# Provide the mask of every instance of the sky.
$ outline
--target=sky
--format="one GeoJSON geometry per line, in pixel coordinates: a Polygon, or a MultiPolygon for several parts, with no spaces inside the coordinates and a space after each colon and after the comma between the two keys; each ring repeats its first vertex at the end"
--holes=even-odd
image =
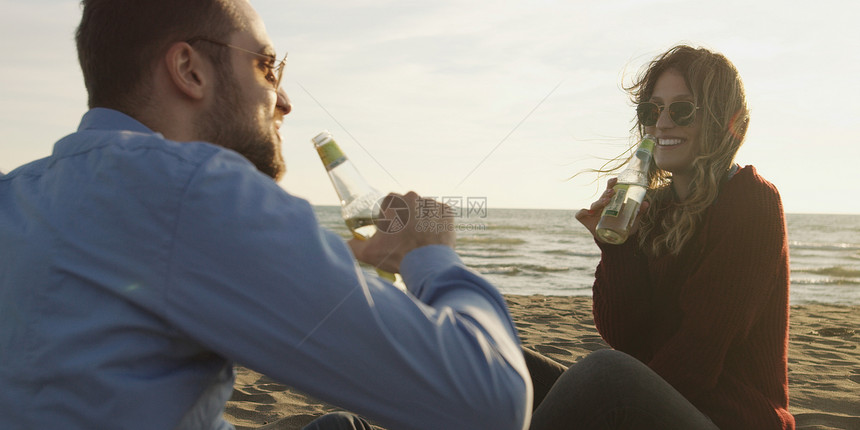
{"type": "MultiPolygon", "coordinates": [[[[855,28],[860,6],[851,0],[771,1],[607,0],[603,1],[397,0],[253,0],[279,53],[290,52],[282,85],[290,96],[294,108],[281,129],[288,172],[280,184],[288,191],[317,205],[336,205],[338,200],[310,140],[320,131],[329,130],[350,159],[377,189],[398,192],[412,191],[450,201],[485,200],[487,208],[537,208],[574,210],[591,205],[606,182],[590,172],[571,177],[622,153],[631,143],[634,109],[623,89],[646,63],[675,44],[686,43],[722,52],[736,65],[744,81],[751,114],[750,130],[736,162],[753,166],[779,189],[786,213],[860,213],[857,185],[860,174],[860,32],[855,28]]],[[[0,0],[0,171],[7,172],[27,162],[49,155],[56,140],[74,131],[87,108],[85,92],[74,45],[74,32],[80,18],[80,5],[74,0],[0,0]]]]}

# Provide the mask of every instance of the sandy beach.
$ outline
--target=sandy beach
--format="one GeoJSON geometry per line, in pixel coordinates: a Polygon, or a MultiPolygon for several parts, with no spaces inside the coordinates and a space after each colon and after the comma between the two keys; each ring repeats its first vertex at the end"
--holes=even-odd
{"type": "MultiPolygon", "coordinates": [[[[811,430],[842,429],[860,429],[860,306],[812,305],[791,306],[789,362],[790,411],[795,415],[798,429],[811,430]]],[[[608,347],[595,330],[591,314],[591,301],[589,297],[531,296],[508,295],[507,299],[524,345],[567,365],[595,350],[608,347]]],[[[298,429],[320,415],[337,409],[243,367],[238,367],[234,394],[226,408],[226,419],[240,429],[298,429]]]]}

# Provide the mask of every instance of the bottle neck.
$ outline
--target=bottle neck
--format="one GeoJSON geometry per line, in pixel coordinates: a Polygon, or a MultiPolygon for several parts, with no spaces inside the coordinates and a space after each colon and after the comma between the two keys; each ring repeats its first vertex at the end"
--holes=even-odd
{"type": "Polygon", "coordinates": [[[329,171],[342,164],[347,160],[347,158],[334,140],[330,139],[328,141],[316,146],[320,158],[327,171],[329,171]]]}

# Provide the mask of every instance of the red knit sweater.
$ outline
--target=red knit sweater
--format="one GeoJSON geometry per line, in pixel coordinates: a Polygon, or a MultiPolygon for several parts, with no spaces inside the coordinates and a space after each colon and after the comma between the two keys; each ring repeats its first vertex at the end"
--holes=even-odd
{"type": "Polygon", "coordinates": [[[600,244],[602,255],[593,289],[595,323],[602,336],[613,348],[630,354],[648,365],[723,429],[794,429],[794,419],[788,412],[787,358],[789,303],[789,251],[782,205],[777,189],[758,175],[751,165],[736,173],[723,187],[718,199],[707,211],[698,232],[679,255],[666,255],[655,259],[636,248],[637,238],[632,237],[623,245],[600,244]]]}

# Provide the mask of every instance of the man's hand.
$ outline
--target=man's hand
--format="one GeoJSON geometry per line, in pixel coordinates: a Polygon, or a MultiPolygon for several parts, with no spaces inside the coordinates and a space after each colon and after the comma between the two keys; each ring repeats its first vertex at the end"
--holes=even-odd
{"type": "Polygon", "coordinates": [[[453,226],[453,219],[448,206],[431,199],[423,198],[411,191],[404,195],[390,193],[382,202],[382,212],[375,221],[377,232],[368,240],[353,239],[348,242],[357,259],[388,272],[397,273],[403,257],[409,252],[420,247],[430,245],[444,245],[453,248],[457,239],[453,226]]]}

